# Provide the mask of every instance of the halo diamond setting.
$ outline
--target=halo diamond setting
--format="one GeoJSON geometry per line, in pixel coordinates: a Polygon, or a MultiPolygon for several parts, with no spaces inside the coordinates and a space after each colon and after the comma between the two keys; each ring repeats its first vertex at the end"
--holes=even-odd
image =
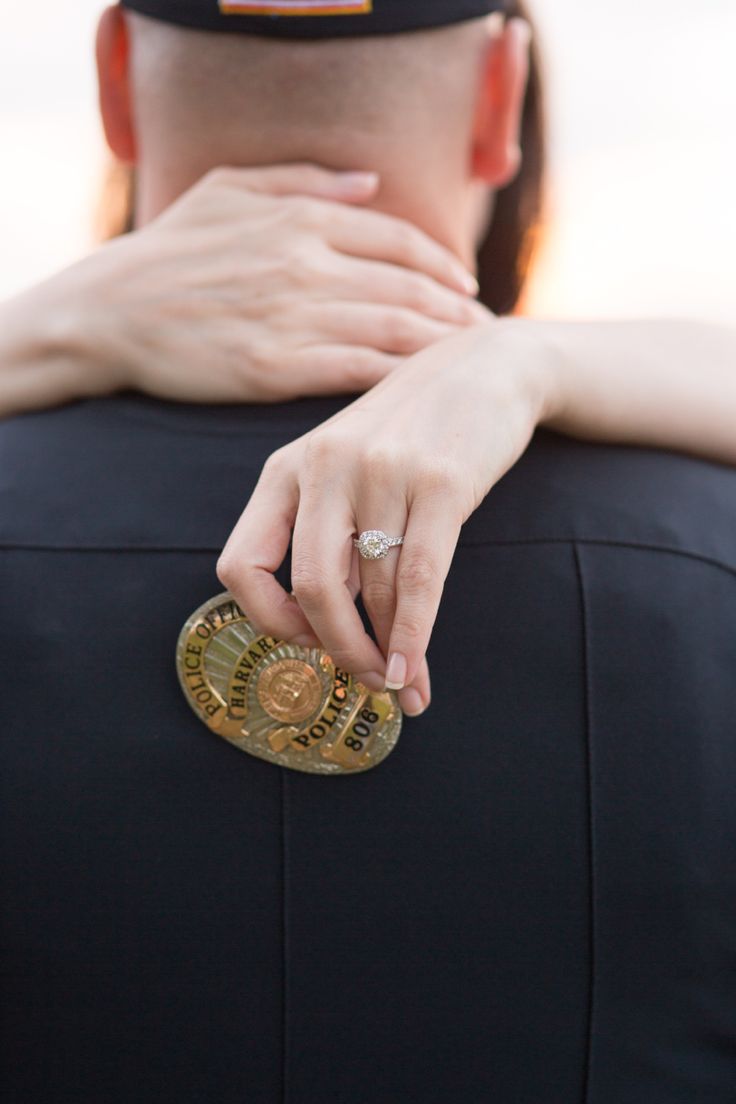
{"type": "Polygon", "coordinates": [[[365,530],[353,543],[363,558],[373,560],[385,558],[390,548],[403,544],[403,537],[388,537],[382,530],[365,530]]]}

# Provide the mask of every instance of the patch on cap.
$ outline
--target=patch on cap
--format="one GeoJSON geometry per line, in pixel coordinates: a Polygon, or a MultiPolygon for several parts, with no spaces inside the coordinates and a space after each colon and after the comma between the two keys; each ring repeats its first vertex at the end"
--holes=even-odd
{"type": "Polygon", "coordinates": [[[372,0],[342,0],[338,2],[327,0],[219,0],[220,13],[228,15],[274,16],[327,16],[368,14],[372,12],[373,5],[372,0]]]}

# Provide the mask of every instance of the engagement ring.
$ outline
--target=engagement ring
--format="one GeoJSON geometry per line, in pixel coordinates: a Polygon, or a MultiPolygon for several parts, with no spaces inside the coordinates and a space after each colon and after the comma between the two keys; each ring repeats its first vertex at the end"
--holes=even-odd
{"type": "Polygon", "coordinates": [[[368,530],[361,533],[359,538],[354,538],[353,543],[363,558],[372,560],[384,558],[388,553],[390,548],[401,545],[404,539],[403,537],[389,537],[381,530],[368,530]]]}

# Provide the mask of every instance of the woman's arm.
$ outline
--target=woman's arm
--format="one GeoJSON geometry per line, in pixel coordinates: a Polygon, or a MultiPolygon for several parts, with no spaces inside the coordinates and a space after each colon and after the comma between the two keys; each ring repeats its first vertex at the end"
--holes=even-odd
{"type": "Polygon", "coordinates": [[[537,333],[554,359],[554,368],[545,384],[543,424],[560,432],[586,440],[659,447],[686,452],[717,461],[736,465],[736,328],[704,322],[668,319],[645,321],[554,321],[517,319],[510,323],[537,333]]]}
{"type": "Polygon", "coordinates": [[[272,455],[220,559],[218,575],[262,631],[288,641],[313,634],[344,669],[354,672],[372,689],[387,684],[400,691],[401,706],[412,715],[427,707],[430,693],[425,654],[461,526],[525,449],[538,424],[578,436],[611,442],[659,445],[736,463],[733,429],[736,420],[736,333],[695,323],[561,323],[509,318],[492,320],[420,352],[326,422],[272,455]],[[402,550],[376,562],[357,561],[351,534],[378,526],[405,539],[402,550]],[[273,576],[291,544],[293,595],[287,595],[273,576]],[[352,601],[360,588],[378,645],[365,632],[352,601]]]}
{"type": "Polygon", "coordinates": [[[128,387],[173,400],[200,402],[271,402],[313,394],[355,393],[367,389],[410,354],[489,315],[472,297],[478,285],[449,251],[408,223],[366,208],[379,183],[373,174],[336,173],[315,166],[295,165],[260,169],[222,169],[211,172],[153,223],[111,243],[0,308],[0,417],[128,387]]]}
{"type": "Polygon", "coordinates": [[[106,355],[106,340],[97,341],[92,320],[85,316],[85,304],[95,317],[94,295],[100,293],[94,270],[88,274],[82,261],[47,281],[0,305],[0,417],[53,407],[73,400],[111,392],[126,385],[123,367],[106,355]]]}

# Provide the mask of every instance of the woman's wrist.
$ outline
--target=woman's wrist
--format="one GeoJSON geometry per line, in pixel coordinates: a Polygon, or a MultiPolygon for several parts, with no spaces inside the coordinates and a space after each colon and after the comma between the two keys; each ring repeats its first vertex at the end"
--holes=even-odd
{"type": "Polygon", "coordinates": [[[100,288],[104,283],[104,269],[94,254],[31,289],[0,305],[0,415],[13,414],[113,391],[124,385],[123,373],[108,355],[104,321],[99,315],[98,300],[100,288]]]}
{"type": "Polygon", "coordinates": [[[511,316],[496,318],[476,328],[481,342],[484,366],[491,368],[493,375],[498,366],[506,368],[506,374],[533,427],[547,424],[557,418],[564,407],[564,353],[555,336],[554,324],[545,321],[511,316]]]}
{"type": "Polygon", "coordinates": [[[38,287],[11,300],[0,307],[0,416],[9,415],[58,404],[83,393],[82,386],[85,373],[72,340],[72,323],[65,308],[59,312],[49,304],[38,287]]]}

